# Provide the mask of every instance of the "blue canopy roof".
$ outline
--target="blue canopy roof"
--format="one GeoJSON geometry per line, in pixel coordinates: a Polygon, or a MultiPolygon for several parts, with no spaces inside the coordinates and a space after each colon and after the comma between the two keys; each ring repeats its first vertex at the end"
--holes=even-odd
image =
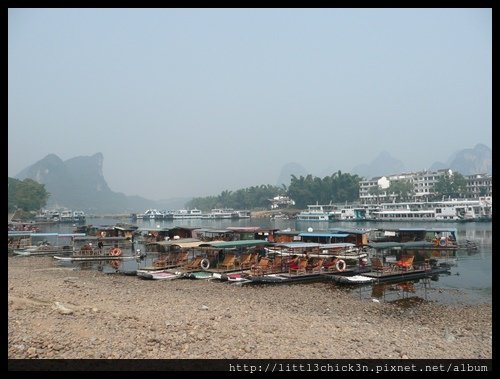
{"type": "Polygon", "coordinates": [[[332,229],[329,229],[330,232],[335,233],[341,233],[356,234],[361,235],[366,234],[372,229],[343,229],[336,228],[332,229]]]}

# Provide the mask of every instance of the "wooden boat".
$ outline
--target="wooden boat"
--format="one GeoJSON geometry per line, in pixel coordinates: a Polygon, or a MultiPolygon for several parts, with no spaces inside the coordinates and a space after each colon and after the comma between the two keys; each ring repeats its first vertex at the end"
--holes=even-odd
{"type": "Polygon", "coordinates": [[[358,284],[375,283],[394,282],[411,280],[431,277],[445,273],[450,273],[450,267],[446,264],[441,266],[433,267],[426,269],[416,269],[408,271],[393,271],[385,273],[371,271],[360,275],[352,276],[330,275],[329,278],[337,283],[346,284],[358,284]]]}
{"type": "Polygon", "coordinates": [[[183,274],[184,279],[185,278],[194,279],[212,279],[216,274],[206,271],[195,271],[193,272],[187,272],[183,274]]]}
{"type": "Polygon", "coordinates": [[[214,272],[212,277],[213,279],[217,279],[221,281],[237,282],[244,281],[248,280],[249,274],[250,276],[250,272],[249,270],[246,270],[242,271],[231,272],[221,273],[216,273],[214,272]]]}
{"type": "Polygon", "coordinates": [[[44,233],[22,232],[8,231],[8,245],[9,253],[25,256],[34,255],[47,255],[68,253],[73,251],[73,239],[85,236],[85,234],[79,233],[44,233]]]}
{"type": "Polygon", "coordinates": [[[340,272],[332,272],[324,271],[312,273],[308,272],[304,274],[295,274],[287,272],[266,274],[262,275],[249,276],[245,278],[247,280],[241,284],[287,284],[309,282],[326,281],[331,280],[330,277],[335,275],[340,276],[354,276],[371,270],[367,267],[357,266],[348,268],[340,272]]]}
{"type": "Polygon", "coordinates": [[[141,270],[137,270],[136,273],[137,276],[143,279],[160,280],[171,280],[176,279],[182,277],[183,273],[182,272],[166,270],[150,271],[141,270]]]}
{"type": "Polygon", "coordinates": [[[44,256],[58,254],[69,254],[73,252],[73,248],[70,246],[59,246],[45,245],[36,246],[28,247],[24,249],[18,249],[13,251],[14,255],[27,256],[44,256]]]}
{"type": "Polygon", "coordinates": [[[467,240],[467,244],[459,244],[457,238],[457,228],[419,228],[413,227],[411,228],[387,229],[377,229],[371,231],[370,240],[368,246],[377,250],[396,248],[405,249],[439,249],[476,248],[478,246],[467,240]]]}
{"type": "Polygon", "coordinates": [[[100,255],[84,255],[62,256],[54,256],[54,259],[61,261],[91,261],[122,260],[126,260],[141,259],[143,256],[140,254],[136,255],[130,256],[122,256],[100,255]]]}

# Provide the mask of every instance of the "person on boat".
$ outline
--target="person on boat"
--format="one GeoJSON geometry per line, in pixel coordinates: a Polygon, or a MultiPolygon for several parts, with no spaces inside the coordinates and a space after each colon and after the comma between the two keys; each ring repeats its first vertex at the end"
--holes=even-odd
{"type": "Polygon", "coordinates": [[[98,247],[99,251],[101,251],[103,247],[103,242],[101,241],[98,242],[98,247]]]}
{"type": "Polygon", "coordinates": [[[295,255],[289,259],[288,264],[290,269],[297,269],[299,268],[298,263],[298,259],[299,259],[297,255],[295,255]]]}

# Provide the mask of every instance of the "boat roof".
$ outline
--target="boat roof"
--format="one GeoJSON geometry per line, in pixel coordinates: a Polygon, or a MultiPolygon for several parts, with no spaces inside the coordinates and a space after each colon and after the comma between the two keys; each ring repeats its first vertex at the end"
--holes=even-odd
{"type": "Polygon", "coordinates": [[[239,240],[237,241],[227,241],[219,242],[221,241],[211,242],[206,242],[200,245],[200,247],[226,248],[246,247],[255,246],[267,246],[272,244],[268,241],[262,240],[239,240]]]}
{"type": "Polygon", "coordinates": [[[356,245],[352,243],[332,243],[330,244],[322,244],[321,243],[320,248],[324,249],[340,247],[353,247],[356,245]]]}
{"type": "Polygon", "coordinates": [[[138,232],[153,231],[160,231],[165,232],[170,230],[170,229],[165,227],[161,228],[146,227],[142,227],[135,230],[138,232]]]}
{"type": "Polygon", "coordinates": [[[425,228],[418,228],[412,227],[410,228],[405,228],[385,229],[377,229],[384,231],[384,230],[391,231],[401,231],[414,232],[418,231],[427,232],[457,232],[456,228],[449,227],[445,227],[425,228]]]}
{"type": "Polygon", "coordinates": [[[322,245],[318,243],[308,242],[288,242],[286,243],[275,243],[274,246],[289,248],[310,248],[319,247],[322,245]]]}
{"type": "Polygon", "coordinates": [[[349,234],[335,233],[330,233],[326,232],[322,233],[306,232],[302,232],[298,235],[302,237],[308,236],[306,237],[336,237],[343,238],[349,236],[349,234]]]}
{"type": "Polygon", "coordinates": [[[341,233],[356,234],[361,234],[359,235],[367,234],[370,230],[374,230],[372,229],[359,229],[339,228],[335,228],[333,229],[329,229],[330,232],[335,233],[341,233]]]}
{"type": "Polygon", "coordinates": [[[175,226],[169,229],[170,230],[187,230],[191,231],[193,230],[200,229],[200,227],[196,227],[182,226],[175,226]]]}
{"type": "Polygon", "coordinates": [[[46,237],[50,236],[63,237],[84,237],[87,235],[84,233],[33,233],[22,231],[18,232],[14,231],[9,231],[8,233],[8,237],[24,236],[31,237],[46,237]]]}
{"type": "Polygon", "coordinates": [[[122,231],[129,230],[127,231],[137,230],[138,228],[138,226],[132,225],[126,225],[122,224],[120,225],[115,225],[114,228],[118,230],[124,230],[122,231]]]}
{"type": "Polygon", "coordinates": [[[201,241],[194,241],[188,242],[190,241],[184,242],[178,242],[178,240],[172,244],[172,246],[178,246],[181,248],[192,248],[200,246],[200,244],[203,242],[201,241]]]}
{"type": "Polygon", "coordinates": [[[249,226],[245,227],[228,227],[229,230],[237,232],[255,232],[263,230],[261,227],[255,226],[249,226]]]}
{"type": "Polygon", "coordinates": [[[392,242],[388,241],[386,242],[372,242],[368,243],[368,246],[377,249],[382,249],[399,248],[397,247],[404,248],[413,248],[428,247],[433,245],[430,242],[426,241],[419,241],[397,242],[392,242]]]}
{"type": "Polygon", "coordinates": [[[193,238],[184,238],[180,239],[175,239],[159,241],[150,242],[145,245],[153,245],[170,246],[174,246],[174,245],[187,248],[190,247],[196,247],[203,243],[201,240],[193,238]]]}
{"type": "Polygon", "coordinates": [[[221,229],[203,228],[198,228],[200,229],[196,229],[198,233],[199,232],[216,233],[233,233],[233,230],[225,229],[221,229]]]}
{"type": "Polygon", "coordinates": [[[293,230],[279,230],[274,233],[276,235],[290,235],[295,236],[300,234],[301,232],[299,231],[293,230]]]}

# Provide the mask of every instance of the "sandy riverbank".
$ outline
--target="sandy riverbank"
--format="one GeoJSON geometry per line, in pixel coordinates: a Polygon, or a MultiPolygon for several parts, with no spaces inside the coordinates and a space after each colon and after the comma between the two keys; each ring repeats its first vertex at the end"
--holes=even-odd
{"type": "Polygon", "coordinates": [[[446,305],[429,302],[406,308],[389,303],[356,298],[342,290],[325,283],[284,286],[233,286],[226,283],[191,280],[157,281],[142,280],[134,276],[110,275],[95,271],[84,271],[57,267],[52,257],[8,257],[8,358],[229,358],[233,359],[266,358],[300,359],[337,358],[492,358],[492,304],[468,305],[446,305]]]}

